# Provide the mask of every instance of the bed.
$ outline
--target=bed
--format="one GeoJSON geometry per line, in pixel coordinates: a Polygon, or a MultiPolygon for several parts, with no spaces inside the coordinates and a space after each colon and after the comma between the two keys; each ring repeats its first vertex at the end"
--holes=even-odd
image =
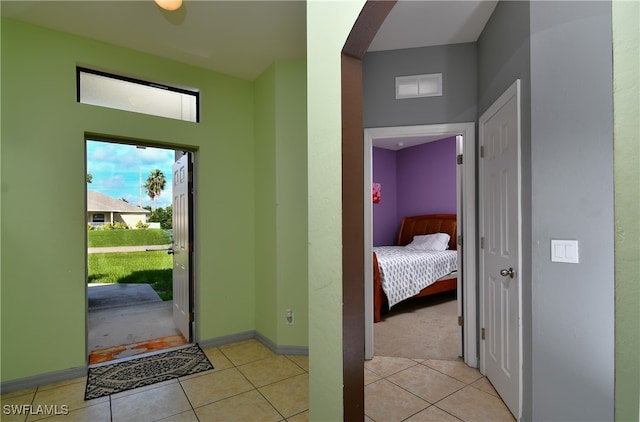
{"type": "MultiPolygon", "coordinates": [[[[405,300],[409,298],[426,296],[449,291],[456,290],[457,286],[457,223],[455,214],[430,214],[403,218],[397,240],[397,245],[392,247],[373,247],[374,285],[374,322],[380,322],[381,314],[395,304],[405,300]],[[391,268],[389,263],[391,259],[414,259],[410,258],[397,258],[401,254],[416,255],[412,247],[405,247],[413,242],[414,237],[426,234],[445,233],[449,235],[448,248],[445,253],[437,253],[440,267],[433,273],[447,273],[434,280],[420,280],[418,286],[427,285],[423,288],[412,287],[402,292],[392,291],[385,277],[385,268],[388,275],[391,276],[391,268]],[[445,256],[448,264],[443,264],[445,256]],[[385,290],[389,291],[388,298],[385,290]]],[[[398,265],[398,260],[394,265],[398,265]]]]}

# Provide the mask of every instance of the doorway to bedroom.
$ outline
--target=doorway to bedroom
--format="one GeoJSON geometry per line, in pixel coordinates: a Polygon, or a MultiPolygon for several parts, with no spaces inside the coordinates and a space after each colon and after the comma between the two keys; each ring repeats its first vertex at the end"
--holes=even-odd
{"type": "Polygon", "coordinates": [[[365,129],[365,206],[365,278],[373,281],[373,246],[396,245],[401,217],[429,214],[452,214],[458,223],[454,247],[458,252],[457,289],[398,303],[379,323],[373,323],[373,283],[365,284],[365,358],[372,359],[374,355],[399,357],[453,359],[463,356],[469,366],[477,366],[475,332],[471,328],[475,322],[475,260],[472,248],[475,243],[475,220],[464,216],[475,216],[475,123],[411,126],[365,129]],[[375,192],[373,201],[370,195],[372,185],[375,192]]]}
{"type": "Polygon", "coordinates": [[[97,364],[182,346],[193,340],[193,279],[191,273],[193,251],[192,184],[193,153],[166,147],[95,137],[86,137],[87,198],[86,206],[87,244],[87,355],[89,364],[97,364]]]}

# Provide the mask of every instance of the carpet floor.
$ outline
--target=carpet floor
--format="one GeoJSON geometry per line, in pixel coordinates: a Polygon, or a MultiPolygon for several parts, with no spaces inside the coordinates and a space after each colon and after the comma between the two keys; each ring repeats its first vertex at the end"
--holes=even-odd
{"type": "Polygon", "coordinates": [[[382,316],[382,320],[374,325],[374,356],[402,357],[416,359],[436,359],[453,360],[458,359],[458,339],[457,308],[456,291],[409,300],[393,307],[390,312],[382,316]]]}
{"type": "Polygon", "coordinates": [[[192,346],[166,352],[105,365],[90,367],[88,373],[85,394],[85,400],[89,400],[128,390],[153,384],[213,369],[213,366],[201,348],[197,344],[192,346]]]}

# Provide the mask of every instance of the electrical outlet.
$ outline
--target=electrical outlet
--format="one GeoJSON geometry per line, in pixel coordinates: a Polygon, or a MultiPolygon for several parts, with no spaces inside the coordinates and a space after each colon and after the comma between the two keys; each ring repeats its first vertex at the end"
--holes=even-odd
{"type": "Polygon", "coordinates": [[[287,309],[286,312],[286,321],[287,325],[294,325],[294,313],[291,309],[287,309]]]}

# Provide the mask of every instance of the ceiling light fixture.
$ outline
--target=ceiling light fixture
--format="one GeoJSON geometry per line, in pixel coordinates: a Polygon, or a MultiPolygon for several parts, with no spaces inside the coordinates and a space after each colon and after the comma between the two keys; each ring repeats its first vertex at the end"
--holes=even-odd
{"type": "Polygon", "coordinates": [[[170,11],[173,11],[179,9],[182,5],[183,1],[181,0],[154,0],[157,5],[163,9],[170,11]]]}

